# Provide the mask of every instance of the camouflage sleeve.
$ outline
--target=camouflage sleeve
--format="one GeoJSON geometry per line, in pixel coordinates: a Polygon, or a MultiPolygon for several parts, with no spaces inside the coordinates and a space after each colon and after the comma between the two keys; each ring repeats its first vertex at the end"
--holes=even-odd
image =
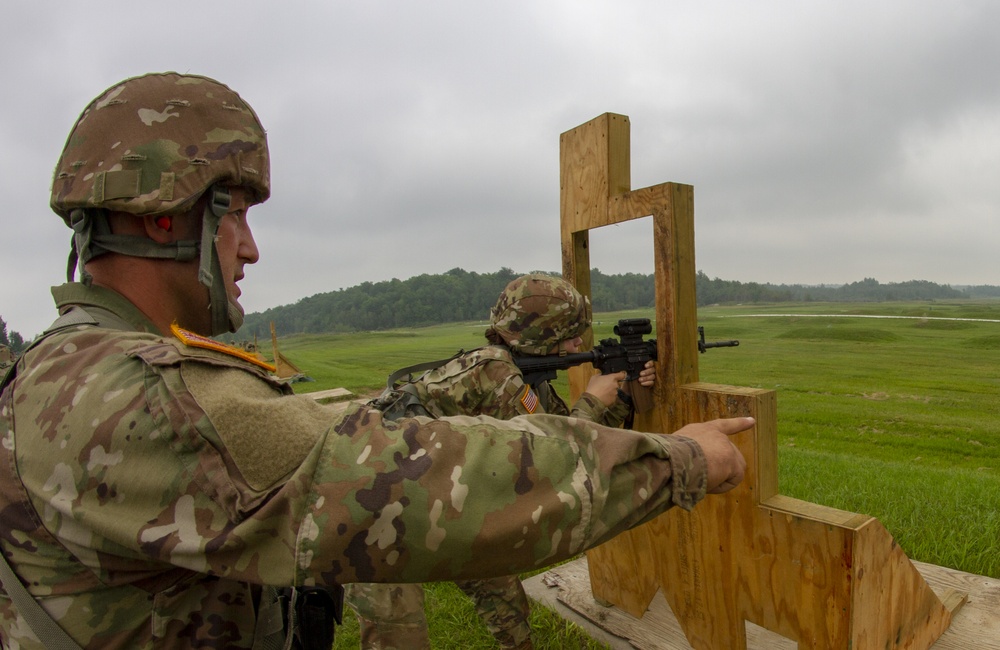
{"type": "Polygon", "coordinates": [[[590,393],[584,393],[573,405],[570,415],[611,427],[618,427],[625,421],[625,417],[628,413],[628,407],[620,399],[609,407],[590,393]]]}
{"type": "Polygon", "coordinates": [[[629,407],[619,399],[609,407],[604,405],[596,396],[584,392],[574,405],[571,411],[572,416],[579,417],[611,427],[620,427],[628,415],[629,407]]]}
{"type": "Polygon", "coordinates": [[[504,420],[522,415],[543,412],[536,396],[524,382],[519,370],[511,363],[500,361],[489,361],[481,366],[475,377],[479,390],[485,395],[483,400],[474,411],[466,411],[504,420]]]}
{"type": "Polygon", "coordinates": [[[515,574],[568,558],[676,505],[689,508],[705,495],[706,463],[698,444],[684,438],[610,429],[575,418],[541,415],[503,420],[467,417],[382,421],[381,413],[356,404],[337,416],[306,397],[288,395],[263,378],[212,359],[179,359],[170,350],[144,357],[155,373],[146,377],[145,407],[131,412],[110,435],[123,437],[110,448],[123,448],[123,458],[95,465],[101,450],[76,453],[103,472],[100,485],[113,486],[113,497],[96,488],[88,489],[89,516],[106,539],[93,542],[105,557],[147,558],[224,578],[272,585],[365,582],[419,582],[515,574]],[[134,418],[150,418],[149,433],[140,433],[134,418]]]}
{"type": "Polygon", "coordinates": [[[472,414],[488,415],[500,419],[507,419],[531,412],[526,404],[531,403],[519,371],[509,357],[491,347],[487,347],[466,354],[440,368],[433,370],[412,385],[425,408],[436,417],[472,414]]]}
{"type": "Polygon", "coordinates": [[[706,464],[699,446],[689,439],[610,429],[574,418],[538,414],[506,421],[483,418],[461,417],[433,420],[418,418],[384,423],[379,412],[356,408],[326,434],[322,443],[292,482],[310,502],[298,538],[298,581],[325,575],[341,581],[426,581],[507,575],[537,568],[575,555],[676,505],[691,508],[705,494],[706,464]]]}
{"type": "MultiPolygon", "coordinates": [[[[257,394],[221,373],[211,384],[232,386],[224,401],[234,415],[218,436],[226,446],[251,433],[250,422],[271,436],[255,435],[260,458],[278,459],[299,456],[294,471],[268,488],[259,483],[242,497],[254,506],[226,535],[242,540],[241,560],[230,557],[225,566],[238,567],[255,558],[247,567],[269,572],[268,582],[280,579],[297,583],[354,582],[418,582],[514,574],[568,558],[677,504],[688,509],[705,494],[706,464],[698,444],[684,438],[613,430],[574,418],[538,414],[505,421],[468,417],[383,421],[380,412],[355,405],[317,432],[318,414],[329,412],[304,397],[257,394]],[[288,438],[314,441],[306,451],[289,452],[288,438]],[[284,431],[270,431],[276,412],[286,421],[284,431]],[[309,436],[294,432],[297,427],[313,429],[309,436]],[[315,414],[294,416],[294,409],[315,414]],[[293,574],[273,575],[284,568],[293,574]]],[[[235,461],[257,476],[246,450],[235,461]]]]}

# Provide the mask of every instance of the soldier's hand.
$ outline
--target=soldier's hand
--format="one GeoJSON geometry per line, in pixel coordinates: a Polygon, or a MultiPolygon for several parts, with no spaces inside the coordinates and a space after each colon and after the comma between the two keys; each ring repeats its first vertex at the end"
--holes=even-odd
{"type": "Polygon", "coordinates": [[[621,372],[604,375],[594,375],[589,381],[585,392],[589,393],[598,399],[606,406],[611,406],[618,398],[618,391],[626,377],[626,372],[621,372]]]}
{"type": "Polygon", "coordinates": [[[693,439],[701,446],[706,458],[708,467],[707,492],[711,494],[719,494],[729,491],[742,481],[746,468],[746,461],[740,452],[728,437],[750,428],[756,423],[753,417],[741,417],[714,420],[702,423],[689,424],[676,432],[676,434],[693,439]]]}
{"type": "Polygon", "coordinates": [[[654,385],[656,377],[654,361],[650,360],[645,364],[644,368],[640,373],[638,379],[640,385],[644,387],[650,387],[654,385]]]}

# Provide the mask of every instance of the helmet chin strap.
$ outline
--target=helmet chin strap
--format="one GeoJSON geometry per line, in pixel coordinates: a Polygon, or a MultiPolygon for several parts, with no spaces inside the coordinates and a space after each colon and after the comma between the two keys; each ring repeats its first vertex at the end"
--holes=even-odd
{"type": "Polygon", "coordinates": [[[211,317],[211,335],[215,336],[229,332],[235,332],[243,324],[244,316],[238,306],[230,301],[222,272],[220,261],[215,244],[220,223],[223,216],[228,213],[231,201],[231,194],[222,186],[212,186],[210,198],[203,213],[202,235],[200,249],[201,253],[198,275],[200,283],[208,288],[209,293],[211,317]]]}

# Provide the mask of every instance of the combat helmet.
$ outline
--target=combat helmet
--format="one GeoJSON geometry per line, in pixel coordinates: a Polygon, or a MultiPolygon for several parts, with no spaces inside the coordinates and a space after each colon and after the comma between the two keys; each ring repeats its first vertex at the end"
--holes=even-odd
{"type": "Polygon", "coordinates": [[[554,352],[558,342],[581,335],[591,324],[590,306],[587,298],[579,293],[570,283],[560,278],[540,273],[533,273],[518,278],[510,282],[501,293],[491,312],[491,328],[486,335],[495,334],[513,350],[519,353],[533,355],[546,355],[554,352]]]}
{"type": "Polygon", "coordinates": [[[252,108],[237,93],[221,83],[207,77],[166,72],[133,77],[108,88],[85,108],[71,131],[54,172],[50,205],[74,231],[67,275],[71,282],[79,261],[81,281],[89,285],[91,279],[83,267],[91,259],[109,251],[132,256],[186,261],[199,259],[199,281],[208,288],[211,306],[213,335],[237,330],[244,320],[242,310],[228,300],[214,241],[221,218],[228,212],[230,196],[225,186],[241,186],[253,192],[255,202],[264,202],[270,195],[269,158],[265,132],[252,108]],[[138,216],[175,215],[190,210],[207,191],[211,193],[205,209],[200,240],[161,245],[146,238],[112,235],[106,218],[109,211],[129,213],[138,216]]]}

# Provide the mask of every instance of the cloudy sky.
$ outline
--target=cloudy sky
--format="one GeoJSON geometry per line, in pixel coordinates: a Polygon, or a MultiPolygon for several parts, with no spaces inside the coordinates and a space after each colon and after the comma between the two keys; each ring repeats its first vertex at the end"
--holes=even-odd
{"type": "MultiPolygon", "coordinates": [[[[1000,284],[996,251],[1000,240],[1000,4],[992,0],[935,2],[841,0],[837,2],[615,0],[413,1],[173,0],[168,4],[105,0],[92,3],[10,2],[0,25],[0,192],[5,199],[0,257],[0,316],[26,339],[40,332],[55,316],[47,288],[64,280],[70,233],[47,207],[52,170],[76,116],[94,96],[121,79],[151,71],[173,70],[211,76],[233,87],[255,108],[270,135],[273,198],[250,213],[262,258],[241,284],[248,313],[360,283],[461,269],[490,273],[505,265],[519,272],[559,269],[559,134],[608,111],[630,117],[633,189],[673,180],[695,186],[696,267],[714,278],[775,283],[845,283],[873,277],[884,283],[920,279],[949,284],[1000,284]]],[[[652,272],[649,219],[592,233],[592,264],[605,272],[652,272]]]]}

